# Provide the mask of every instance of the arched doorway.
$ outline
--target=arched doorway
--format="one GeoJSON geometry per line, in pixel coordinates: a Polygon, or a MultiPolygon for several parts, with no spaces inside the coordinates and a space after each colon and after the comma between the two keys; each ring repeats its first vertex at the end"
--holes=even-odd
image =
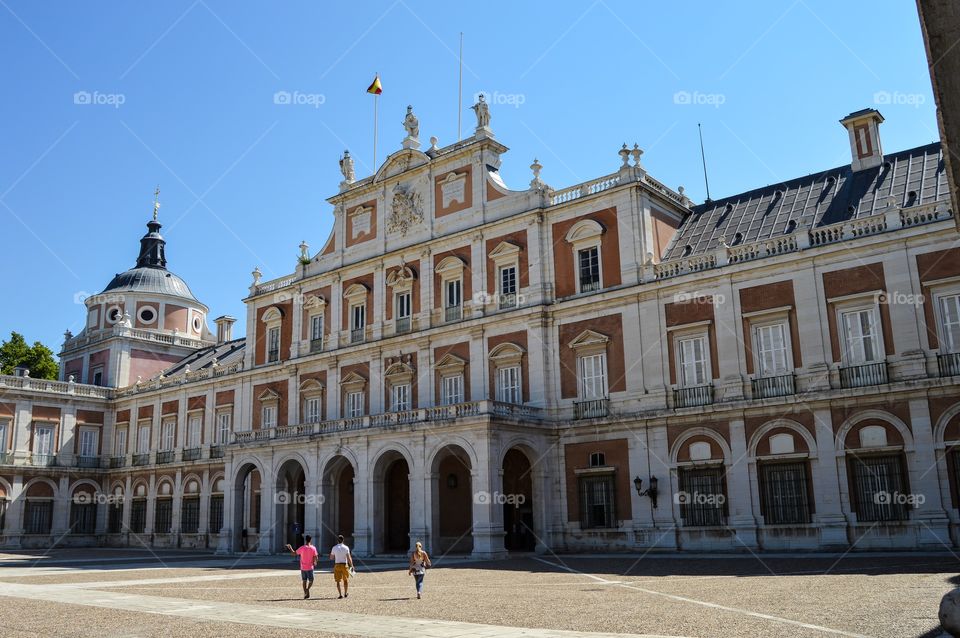
{"type": "Polygon", "coordinates": [[[305,529],[305,509],[306,505],[305,472],[301,463],[294,459],[289,459],[282,464],[278,470],[275,489],[276,518],[275,551],[281,551],[287,543],[296,548],[303,544],[305,529]]]}
{"type": "Polygon", "coordinates": [[[461,446],[449,445],[441,449],[434,458],[432,466],[432,473],[435,478],[432,483],[432,502],[436,505],[432,510],[432,551],[437,554],[458,553],[470,553],[473,549],[472,521],[473,509],[473,497],[470,458],[461,446]]]}
{"type": "Polygon", "coordinates": [[[511,448],[503,459],[503,491],[501,497],[503,502],[504,546],[509,551],[533,551],[536,546],[536,536],[534,532],[532,467],[529,459],[525,453],[517,448],[511,448]]]}
{"type": "Polygon", "coordinates": [[[355,546],[354,533],[354,487],[355,471],[348,459],[343,456],[336,456],[328,462],[324,471],[322,485],[323,504],[322,515],[322,527],[319,540],[321,548],[328,548],[334,546],[338,535],[343,535],[346,543],[351,549],[355,546]]]}
{"type": "Polygon", "coordinates": [[[410,546],[410,505],[409,466],[406,460],[399,452],[391,451],[384,454],[377,463],[375,475],[375,553],[406,553],[410,546]]]}
{"type": "Polygon", "coordinates": [[[255,551],[258,547],[261,510],[260,494],[261,480],[261,473],[254,464],[248,463],[241,466],[237,473],[233,486],[233,510],[232,533],[233,537],[231,545],[234,552],[242,552],[255,551]]]}

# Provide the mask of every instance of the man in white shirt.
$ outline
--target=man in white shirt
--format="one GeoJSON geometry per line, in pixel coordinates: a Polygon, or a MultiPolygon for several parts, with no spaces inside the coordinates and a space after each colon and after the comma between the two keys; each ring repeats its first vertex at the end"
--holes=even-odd
{"type": "Polygon", "coordinates": [[[334,561],[334,576],[339,596],[337,598],[344,598],[348,596],[348,583],[353,565],[352,555],[348,546],[344,544],[344,536],[338,535],[338,544],[331,549],[329,558],[334,561]],[[343,588],[341,593],[341,580],[343,584],[343,588]]]}

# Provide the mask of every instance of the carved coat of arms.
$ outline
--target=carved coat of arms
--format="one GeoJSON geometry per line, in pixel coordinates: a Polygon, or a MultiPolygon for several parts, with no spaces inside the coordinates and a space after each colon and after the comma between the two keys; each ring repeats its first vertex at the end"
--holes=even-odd
{"type": "Polygon", "coordinates": [[[394,192],[391,205],[391,211],[387,223],[387,232],[398,232],[404,236],[410,228],[423,222],[422,198],[419,193],[397,187],[394,192]]]}

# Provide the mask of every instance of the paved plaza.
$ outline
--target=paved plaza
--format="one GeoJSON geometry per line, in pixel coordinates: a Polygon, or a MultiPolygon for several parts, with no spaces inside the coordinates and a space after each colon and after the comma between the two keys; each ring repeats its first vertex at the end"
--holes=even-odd
{"type": "Polygon", "coordinates": [[[280,557],[223,557],[198,553],[92,549],[0,554],[0,636],[21,638],[40,636],[192,637],[235,635],[397,638],[487,638],[515,636],[534,638],[577,638],[673,636],[940,636],[935,614],[940,597],[957,584],[960,559],[950,554],[918,553],[788,556],[784,555],[524,556],[494,563],[452,558],[439,559],[427,576],[424,600],[417,600],[401,559],[374,559],[361,562],[348,599],[338,600],[328,568],[319,574],[311,599],[302,600],[295,561],[280,557]]]}

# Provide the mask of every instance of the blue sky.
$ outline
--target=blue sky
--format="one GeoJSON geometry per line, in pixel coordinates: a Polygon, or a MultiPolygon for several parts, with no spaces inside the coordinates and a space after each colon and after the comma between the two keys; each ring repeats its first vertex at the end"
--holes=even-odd
{"type": "Polygon", "coordinates": [[[85,312],[75,299],[101,290],[114,274],[132,266],[158,183],[170,268],[185,279],[212,313],[245,317],[242,302],[254,265],[269,279],[292,272],[301,239],[319,251],[333,222],[327,198],[338,190],[338,155],[348,147],[356,157],[358,177],[371,173],[373,98],[363,92],[377,71],[383,79],[378,156],[399,149],[406,104],[415,106],[424,143],[435,134],[441,146],[457,140],[457,39],[464,34],[463,131],[472,132],[474,116],[467,108],[478,91],[492,95],[492,130],[512,150],[503,157],[502,175],[510,188],[525,188],[534,156],[544,165],[543,178],[556,189],[615,171],[621,142],[640,144],[647,171],[670,186],[684,185],[695,202],[705,197],[696,125],[703,123],[712,196],[716,198],[849,162],[847,138],[837,120],[851,111],[874,105],[887,119],[880,132],[887,153],[938,140],[934,107],[915,3],[807,0],[742,3],[691,2],[471,3],[395,1],[354,3],[289,1],[265,3],[207,0],[155,3],[0,0],[0,142],[0,263],[2,267],[0,336],[16,330],[58,349],[65,329],[81,330],[85,312]],[[287,92],[297,104],[276,104],[276,92],[287,92]]]}

